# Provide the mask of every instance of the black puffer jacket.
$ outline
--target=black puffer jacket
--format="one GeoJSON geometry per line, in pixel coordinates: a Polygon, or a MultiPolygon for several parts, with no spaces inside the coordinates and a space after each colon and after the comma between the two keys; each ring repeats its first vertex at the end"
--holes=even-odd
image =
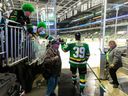
{"type": "Polygon", "coordinates": [[[62,66],[61,61],[60,54],[58,50],[57,51],[55,50],[51,47],[49,47],[46,52],[46,54],[44,58],[43,67],[43,74],[44,78],[48,79],[49,77],[53,75],[60,76],[61,70],[61,64],[62,66]]]}
{"type": "MultiPolygon", "coordinates": [[[[28,24],[32,23],[31,22],[29,17],[25,16],[23,10],[13,10],[10,14],[9,19],[19,23],[22,25],[25,25],[25,23],[28,24]]],[[[18,25],[15,23],[9,22],[9,25],[16,26],[18,25]]]]}

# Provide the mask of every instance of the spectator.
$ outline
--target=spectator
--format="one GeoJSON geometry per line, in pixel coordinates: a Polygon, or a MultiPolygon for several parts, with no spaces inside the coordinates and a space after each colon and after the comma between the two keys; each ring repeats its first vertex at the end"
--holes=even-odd
{"type": "MultiPolygon", "coordinates": [[[[32,30],[32,26],[29,16],[30,18],[31,13],[34,12],[34,6],[33,5],[29,3],[26,3],[22,5],[22,11],[21,9],[17,10],[19,9],[14,9],[11,13],[9,17],[9,19],[19,23],[23,26],[26,25],[28,30],[32,30]]],[[[9,25],[15,26],[19,25],[18,24],[11,22],[9,22],[9,25]]]]}
{"type": "Polygon", "coordinates": [[[57,85],[59,76],[60,76],[61,70],[61,60],[60,55],[58,50],[59,46],[59,42],[55,40],[53,41],[51,41],[48,45],[46,52],[46,54],[44,58],[43,67],[43,71],[44,69],[43,75],[47,82],[47,88],[46,95],[44,96],[56,96],[56,93],[55,95],[54,91],[57,85]]]}
{"type": "MultiPolygon", "coordinates": [[[[21,44],[21,34],[20,31],[19,31],[19,34],[17,34],[18,32],[17,31],[19,30],[16,28],[16,30],[14,29],[16,26],[27,26],[27,30],[28,32],[31,33],[32,30],[32,25],[29,17],[33,11],[34,12],[34,6],[32,4],[29,3],[26,3],[22,5],[22,9],[21,10],[15,9],[12,11],[12,13],[10,14],[9,19],[18,23],[10,22],[8,23],[8,25],[14,26],[14,28],[12,28],[12,37],[11,37],[11,28],[10,27],[8,27],[8,54],[10,58],[12,56],[12,58],[16,59],[16,57],[18,57],[18,50],[20,50],[18,47],[19,45],[18,44],[21,44]],[[13,50],[13,55],[11,55],[11,51],[10,49],[12,44],[13,49],[12,49],[13,50]],[[19,23],[19,24],[16,24],[19,23]],[[18,40],[18,39],[20,39],[18,40]],[[11,41],[11,40],[13,40],[11,41]],[[19,42],[18,41],[19,41],[19,42]]],[[[26,68],[26,66],[24,64],[19,64],[19,65],[17,65],[10,68],[9,68],[10,70],[8,71],[15,73],[17,77],[18,80],[16,81],[19,82],[21,84],[23,92],[24,93],[23,96],[25,93],[30,92],[32,88],[32,85],[31,82],[33,81],[31,80],[31,74],[28,73],[32,73],[29,71],[29,68],[26,68]],[[26,74],[27,72],[28,74],[26,74]],[[26,69],[28,69],[26,70],[26,69]]]]}
{"type": "Polygon", "coordinates": [[[49,40],[54,40],[53,36],[50,35],[45,32],[45,30],[47,27],[45,22],[39,22],[39,24],[37,26],[37,32],[33,34],[34,37],[39,36],[41,38],[43,38],[49,40]]]}
{"type": "Polygon", "coordinates": [[[111,40],[110,42],[109,40],[109,47],[110,47],[107,53],[106,54],[106,59],[109,65],[109,72],[111,77],[113,81],[109,83],[113,84],[113,88],[118,88],[119,83],[117,79],[116,71],[121,67],[122,67],[122,64],[121,53],[117,47],[117,45],[115,41],[111,40]]]}
{"type": "MultiPolygon", "coordinates": [[[[18,26],[18,25],[22,26],[27,26],[27,31],[30,33],[32,33],[33,30],[31,22],[29,17],[34,10],[34,6],[33,5],[29,3],[26,3],[22,5],[22,10],[14,9],[11,13],[9,17],[10,21],[11,20],[16,22],[18,22],[17,23],[13,23],[15,22],[9,22],[8,25],[14,26],[18,26]],[[19,24],[17,24],[18,23],[19,24]]],[[[15,53],[17,58],[18,54],[17,55],[18,51],[18,47],[17,49],[18,43],[18,37],[19,39],[19,45],[21,41],[21,35],[18,36],[17,32],[15,33],[15,31],[14,29],[12,29],[13,33],[12,31],[12,37],[11,36],[11,30],[9,26],[9,28],[8,31],[9,29],[8,36],[8,45],[9,50],[8,50],[9,52],[7,53],[9,53],[9,57],[11,57],[11,51],[9,51],[10,49],[12,44],[13,44],[13,56],[15,53]],[[16,49],[15,46],[15,40],[16,42],[16,49]],[[12,38],[12,42],[11,43],[11,38],[12,38]],[[15,39],[15,35],[16,34],[16,37],[15,39]]],[[[18,31],[17,29],[16,32],[17,31],[18,31]]],[[[19,34],[21,34],[20,32],[19,34]]],[[[14,55],[13,57],[15,57],[14,55]]]]}

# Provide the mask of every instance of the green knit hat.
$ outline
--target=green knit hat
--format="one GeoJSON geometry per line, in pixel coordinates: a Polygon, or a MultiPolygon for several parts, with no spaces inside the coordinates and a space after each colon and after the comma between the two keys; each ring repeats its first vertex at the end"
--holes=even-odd
{"type": "Polygon", "coordinates": [[[27,11],[34,12],[34,8],[35,9],[33,5],[29,3],[24,3],[22,6],[22,10],[25,11],[27,11]]]}
{"type": "Polygon", "coordinates": [[[37,24],[37,28],[38,28],[42,27],[46,29],[46,23],[44,22],[39,22],[38,26],[37,24]]]}

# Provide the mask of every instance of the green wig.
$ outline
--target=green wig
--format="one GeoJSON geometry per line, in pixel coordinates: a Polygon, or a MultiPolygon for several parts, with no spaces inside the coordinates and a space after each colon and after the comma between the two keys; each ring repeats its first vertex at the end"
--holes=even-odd
{"type": "Polygon", "coordinates": [[[25,11],[34,12],[34,8],[35,9],[33,5],[29,3],[26,3],[22,5],[22,10],[25,11]]]}
{"type": "Polygon", "coordinates": [[[37,28],[38,28],[42,27],[46,29],[46,23],[44,22],[39,22],[38,26],[37,24],[37,28]]]}

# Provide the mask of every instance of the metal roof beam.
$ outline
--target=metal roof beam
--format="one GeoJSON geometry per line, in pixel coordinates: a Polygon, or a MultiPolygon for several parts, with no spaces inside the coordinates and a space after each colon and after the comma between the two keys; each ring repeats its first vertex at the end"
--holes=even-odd
{"type": "Polygon", "coordinates": [[[64,6],[66,6],[73,1],[75,0],[71,0],[65,4],[61,9],[57,10],[57,12],[64,8],[66,7],[64,6]]]}
{"type": "Polygon", "coordinates": [[[78,1],[70,6],[71,7],[66,7],[66,9],[60,13],[58,14],[62,14],[59,16],[63,16],[64,13],[65,15],[65,11],[66,11],[74,6],[78,3],[80,2],[80,0],[78,1]]]}
{"type": "Polygon", "coordinates": [[[64,1],[66,0],[62,0],[60,3],[59,2],[57,6],[61,6],[59,5],[64,1]]]}

